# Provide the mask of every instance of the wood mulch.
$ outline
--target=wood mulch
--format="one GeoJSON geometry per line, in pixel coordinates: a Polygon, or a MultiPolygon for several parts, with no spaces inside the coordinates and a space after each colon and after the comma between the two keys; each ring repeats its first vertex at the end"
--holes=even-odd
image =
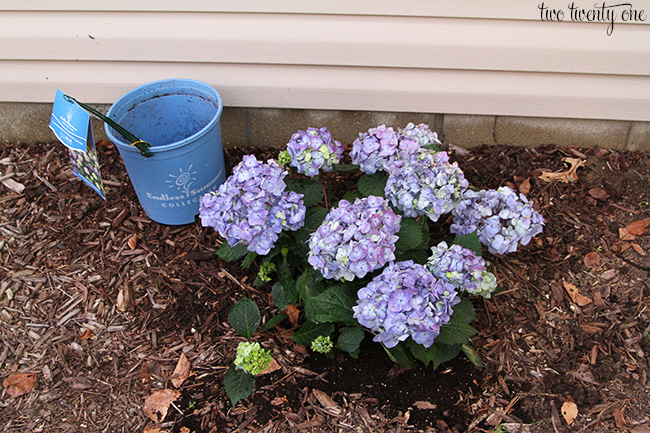
{"type": "MultiPolygon", "coordinates": [[[[244,271],[237,264],[220,261],[214,254],[221,241],[214,231],[195,224],[173,227],[152,222],[140,208],[119,156],[108,142],[98,146],[107,198],[106,202],[73,175],[64,147],[57,143],[29,146],[0,143],[0,380],[0,430],[4,432],[405,432],[650,432],[648,378],[650,347],[649,270],[650,228],[634,222],[650,218],[650,155],[600,149],[484,147],[454,154],[471,184],[482,189],[508,185],[526,192],[546,219],[545,231],[519,252],[502,257],[485,255],[503,290],[490,300],[474,299],[479,335],[474,339],[485,367],[479,368],[460,358],[433,371],[422,367],[407,371],[395,366],[374,345],[366,345],[359,359],[317,357],[290,341],[291,329],[276,329],[254,336],[273,353],[281,369],[258,378],[255,394],[232,407],[221,382],[241,339],[228,325],[228,309],[244,295],[256,300],[266,321],[277,313],[270,301],[269,287],[252,288],[256,265],[244,271]],[[543,172],[559,173],[569,169],[565,157],[584,161],[572,183],[539,180],[543,172]],[[173,403],[154,408],[153,419],[144,412],[151,395],[164,389],[181,392],[173,403]],[[171,380],[182,353],[191,362],[190,375],[176,387],[171,380]],[[567,421],[573,406],[578,412],[570,427],[567,421]]],[[[271,158],[274,149],[230,149],[226,151],[229,168],[247,152],[271,158]]]]}

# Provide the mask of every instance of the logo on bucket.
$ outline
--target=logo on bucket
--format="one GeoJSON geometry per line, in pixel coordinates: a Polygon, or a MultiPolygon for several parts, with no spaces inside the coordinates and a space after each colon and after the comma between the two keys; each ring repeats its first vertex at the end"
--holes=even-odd
{"type": "Polygon", "coordinates": [[[177,190],[185,192],[187,198],[190,196],[190,187],[194,181],[196,181],[194,175],[198,174],[194,171],[192,171],[192,165],[190,165],[187,171],[182,171],[184,170],[179,168],[180,174],[176,176],[172,174],[168,175],[174,180],[167,180],[166,183],[170,184],[169,188],[177,187],[177,190]]]}

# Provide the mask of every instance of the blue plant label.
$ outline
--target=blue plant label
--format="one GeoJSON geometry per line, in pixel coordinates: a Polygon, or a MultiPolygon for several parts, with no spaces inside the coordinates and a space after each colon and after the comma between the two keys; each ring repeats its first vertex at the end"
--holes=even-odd
{"type": "Polygon", "coordinates": [[[74,174],[85,182],[105,200],[104,187],[99,167],[98,155],[95,146],[90,118],[90,114],[74,101],[66,96],[61,90],[57,89],[49,126],[58,138],[68,149],[74,174]]]}

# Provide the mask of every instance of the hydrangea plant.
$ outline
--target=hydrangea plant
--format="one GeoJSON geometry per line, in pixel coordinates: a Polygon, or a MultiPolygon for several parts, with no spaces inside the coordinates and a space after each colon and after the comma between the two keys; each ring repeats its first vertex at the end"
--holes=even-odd
{"type": "Polygon", "coordinates": [[[453,311],[452,307],[460,301],[454,286],[442,280],[437,280],[425,266],[409,261],[404,261],[390,264],[365,287],[358,291],[358,303],[353,309],[354,316],[360,323],[375,333],[374,341],[383,343],[387,348],[392,348],[409,337],[426,348],[430,348],[440,331],[440,327],[449,322],[453,311]]]}
{"type": "Polygon", "coordinates": [[[401,219],[389,206],[387,200],[381,197],[371,196],[356,199],[354,204],[342,199],[337,207],[330,211],[323,222],[309,239],[308,263],[321,272],[324,278],[352,281],[356,278],[363,278],[366,274],[382,267],[395,258],[394,252],[401,219]]]}
{"type": "MultiPolygon", "coordinates": [[[[299,131],[293,134],[287,146],[287,150],[291,166],[296,167],[297,171],[311,177],[318,175],[320,170],[327,171],[332,171],[334,165],[339,163],[343,156],[344,148],[341,143],[332,139],[332,134],[324,127],[319,129],[310,127],[305,131],[299,131]]],[[[288,156],[284,153],[283,158],[288,156]]]]}
{"type": "Polygon", "coordinates": [[[496,190],[467,191],[461,201],[453,210],[454,220],[450,229],[453,234],[462,235],[476,232],[482,244],[486,245],[491,254],[503,254],[516,251],[519,244],[527,245],[533,237],[542,232],[544,221],[542,215],[535,210],[523,194],[518,194],[508,187],[502,187],[496,190]]]}
{"type": "Polygon", "coordinates": [[[247,155],[234,169],[232,175],[214,192],[202,196],[200,200],[200,217],[202,225],[213,227],[232,246],[245,245],[249,251],[264,255],[269,253],[282,230],[296,230],[303,226],[306,209],[303,203],[303,195],[292,191],[285,191],[286,185],[283,179],[287,173],[273,159],[265,163],[259,161],[252,155],[247,155]]]}
{"type": "Polygon", "coordinates": [[[273,359],[268,350],[262,347],[259,342],[240,342],[237,348],[237,355],[234,362],[235,367],[242,370],[252,375],[257,375],[269,367],[269,365],[273,359]]]}
{"type": "Polygon", "coordinates": [[[396,170],[389,175],[385,189],[385,194],[396,208],[402,211],[406,217],[414,218],[420,215],[425,215],[435,222],[443,215],[452,211],[469,185],[457,163],[450,164],[448,154],[444,152],[436,152],[424,149],[418,150],[402,157],[403,164],[400,170],[396,170]]]}
{"type": "MultiPolygon", "coordinates": [[[[264,163],[247,154],[219,190],[201,198],[201,224],[212,227],[225,239],[217,253],[224,260],[243,259],[242,266],[257,265],[259,272],[253,286],[271,286],[271,298],[280,313],[268,319],[262,330],[267,331],[288,318],[282,312],[289,307],[302,309],[303,321],[291,338],[296,342],[312,349],[312,356],[331,356],[336,349],[358,357],[363,336],[371,334],[393,360],[410,369],[416,360],[435,367],[463,352],[473,363],[480,365],[479,354],[469,338],[477,332],[470,324],[475,316],[471,300],[474,295],[489,298],[497,288],[497,279],[481,255],[484,244],[491,255],[513,252],[543,230],[543,218],[524,197],[507,188],[477,191],[471,188],[457,163],[452,163],[447,153],[439,150],[439,137],[427,125],[411,123],[397,130],[384,124],[370,129],[352,143],[349,155],[352,165],[344,164],[343,146],[333,140],[327,128],[308,128],[295,133],[276,161],[270,160],[264,163]],[[348,169],[362,172],[355,189],[342,196],[331,196],[326,177],[348,169]],[[452,218],[451,232],[456,238],[432,239],[429,233],[439,233],[452,218]]],[[[225,375],[226,389],[233,403],[253,392],[254,375],[267,359],[263,347],[241,342],[234,365],[225,375]]],[[[231,326],[249,341],[261,322],[259,310],[253,301],[245,297],[231,309],[231,326]]]]}

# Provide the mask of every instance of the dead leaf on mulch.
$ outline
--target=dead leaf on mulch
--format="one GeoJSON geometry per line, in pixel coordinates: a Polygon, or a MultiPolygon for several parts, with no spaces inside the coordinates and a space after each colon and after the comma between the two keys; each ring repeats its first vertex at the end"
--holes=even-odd
{"type": "Polygon", "coordinates": [[[525,178],[519,185],[519,192],[527,196],[530,191],[531,187],[530,181],[530,178],[525,178]]]}
{"type": "Polygon", "coordinates": [[[598,386],[600,384],[596,380],[593,374],[589,369],[588,364],[581,364],[578,370],[568,371],[566,374],[584,382],[594,385],[598,386]]]}
{"type": "Polygon", "coordinates": [[[274,372],[280,369],[281,369],[281,367],[275,359],[272,359],[272,360],[267,367],[259,373],[259,375],[263,375],[274,372]]]}
{"type": "Polygon", "coordinates": [[[569,170],[562,172],[550,172],[542,171],[542,173],[539,177],[539,179],[547,182],[556,181],[554,180],[564,183],[569,183],[574,182],[578,180],[577,169],[584,166],[584,161],[578,158],[572,158],[566,157],[561,160],[571,165],[570,166],[569,170]]]}
{"type": "Polygon", "coordinates": [[[578,413],[578,408],[575,402],[566,400],[563,404],[561,408],[561,412],[564,418],[568,425],[570,425],[574,422],[577,417],[578,413]]]}
{"type": "Polygon", "coordinates": [[[616,426],[620,429],[626,429],[627,425],[627,421],[626,421],[622,410],[621,410],[617,408],[613,410],[613,414],[616,426]]]}
{"type": "Polygon", "coordinates": [[[3,380],[3,385],[6,389],[8,395],[15,398],[30,392],[36,384],[36,373],[27,373],[13,372],[3,380]]]}
{"type": "Polygon", "coordinates": [[[298,322],[300,313],[297,307],[292,304],[291,304],[284,308],[286,309],[282,312],[287,315],[290,322],[292,326],[296,326],[298,322]]]}
{"type": "Polygon", "coordinates": [[[148,417],[154,421],[159,423],[163,421],[167,415],[170,404],[181,396],[180,392],[176,390],[166,389],[155,391],[145,399],[143,410],[148,417]]]}
{"type": "Polygon", "coordinates": [[[123,287],[119,289],[119,291],[116,300],[116,306],[120,311],[125,312],[129,310],[131,303],[131,293],[129,287],[123,287]]]}
{"type": "Polygon", "coordinates": [[[600,257],[598,253],[596,252],[591,252],[587,254],[586,254],[584,258],[584,264],[589,268],[596,267],[600,265],[600,257]]]}
{"type": "Polygon", "coordinates": [[[563,285],[566,291],[574,303],[581,307],[591,304],[592,300],[579,293],[579,291],[577,287],[563,279],[563,285]]]}
{"type": "Polygon", "coordinates": [[[639,245],[635,243],[631,243],[632,248],[639,254],[642,256],[646,256],[647,254],[645,250],[639,245]]]}
{"type": "Polygon", "coordinates": [[[312,391],[314,395],[321,405],[322,405],[326,412],[332,415],[337,416],[341,414],[343,410],[339,406],[329,395],[324,392],[317,389],[313,389],[312,391]]]}
{"type": "Polygon", "coordinates": [[[646,218],[646,219],[634,221],[626,226],[619,229],[619,238],[624,241],[628,241],[635,240],[637,236],[643,235],[647,229],[650,224],[650,218],[646,218]]]}
{"type": "Polygon", "coordinates": [[[190,372],[191,364],[184,353],[181,353],[179,360],[172,375],[170,379],[173,385],[177,388],[181,386],[186,379],[190,376],[190,372]]]}
{"type": "Polygon", "coordinates": [[[138,238],[137,235],[138,234],[134,234],[128,239],[127,244],[132,251],[136,250],[138,238]]]}
{"type": "Polygon", "coordinates": [[[587,192],[594,198],[598,200],[606,200],[609,196],[609,195],[604,189],[600,188],[592,188],[587,192]]]}

